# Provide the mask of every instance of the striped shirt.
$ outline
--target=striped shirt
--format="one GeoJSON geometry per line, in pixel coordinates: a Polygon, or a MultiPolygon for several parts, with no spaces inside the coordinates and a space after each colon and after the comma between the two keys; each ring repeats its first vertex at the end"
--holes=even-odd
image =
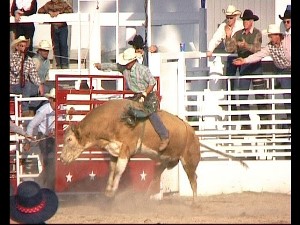
{"type": "Polygon", "coordinates": [[[45,135],[47,135],[53,131],[55,127],[55,113],[50,104],[51,103],[47,103],[39,108],[36,113],[36,114],[32,120],[30,122],[27,127],[27,134],[31,136],[33,136],[34,131],[36,128],[37,126],[37,130],[45,135]]]}
{"type": "Polygon", "coordinates": [[[156,83],[156,80],[152,74],[151,73],[149,68],[137,62],[132,66],[131,70],[129,70],[125,69],[123,73],[124,76],[127,82],[129,89],[136,93],[143,92],[147,89],[148,86],[157,84],[156,83]]]}
{"type": "MultiPolygon", "coordinates": [[[[22,57],[20,53],[19,52],[15,52],[11,54],[10,59],[10,84],[19,84],[21,68],[22,57]]],[[[25,77],[25,81],[29,81],[29,80],[33,83],[37,85],[41,85],[41,81],[32,58],[27,55],[25,60],[24,61],[23,72],[25,77]]]]}

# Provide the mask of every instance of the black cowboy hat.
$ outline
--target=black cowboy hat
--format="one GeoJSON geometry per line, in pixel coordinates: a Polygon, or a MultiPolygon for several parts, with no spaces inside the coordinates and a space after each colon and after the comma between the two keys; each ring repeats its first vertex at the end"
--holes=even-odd
{"type": "Polygon", "coordinates": [[[141,35],[134,35],[136,36],[132,39],[134,40],[129,41],[128,44],[131,45],[136,49],[143,49],[145,44],[141,35]]]}
{"type": "Polygon", "coordinates": [[[283,18],[280,14],[279,17],[281,20],[287,19],[291,19],[291,10],[285,10],[283,18]]]}
{"type": "Polygon", "coordinates": [[[248,9],[246,9],[241,17],[242,20],[246,20],[253,19],[255,21],[259,20],[259,18],[256,14],[255,16],[252,11],[248,9]]]}
{"type": "Polygon", "coordinates": [[[32,181],[24,181],[18,185],[16,195],[10,196],[10,218],[20,223],[31,224],[43,223],[47,220],[51,218],[56,212],[58,208],[58,198],[55,192],[49,189],[45,188],[41,188],[36,182],[32,181]]]}

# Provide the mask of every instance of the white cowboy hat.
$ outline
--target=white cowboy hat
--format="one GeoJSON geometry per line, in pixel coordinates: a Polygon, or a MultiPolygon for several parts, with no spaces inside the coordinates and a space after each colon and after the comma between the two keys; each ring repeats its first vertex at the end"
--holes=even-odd
{"type": "Polygon", "coordinates": [[[225,9],[222,10],[224,14],[225,13],[227,15],[240,15],[241,13],[241,11],[236,9],[236,7],[232,5],[228,5],[227,10],[226,8],[226,12],[225,9]]]}
{"type": "Polygon", "coordinates": [[[129,48],[125,50],[124,53],[119,54],[118,61],[119,64],[122,65],[126,65],[131,62],[135,60],[140,57],[141,57],[141,54],[140,53],[136,53],[134,48],[129,48]]]}
{"type": "Polygon", "coordinates": [[[50,91],[50,93],[46,93],[44,96],[47,98],[51,98],[55,99],[56,97],[55,92],[55,88],[52,88],[50,91]]]}
{"type": "Polygon", "coordinates": [[[281,30],[280,31],[280,26],[279,26],[276,24],[271,24],[267,27],[269,28],[267,29],[262,30],[262,33],[265,34],[269,35],[270,34],[283,34],[281,30]]]}
{"type": "Polygon", "coordinates": [[[39,49],[47,50],[48,51],[52,49],[52,45],[46,40],[42,40],[36,48],[39,49]]]}
{"type": "Polygon", "coordinates": [[[19,36],[17,39],[13,40],[11,44],[11,48],[14,48],[18,43],[23,42],[27,42],[29,46],[29,43],[30,39],[26,39],[25,36],[19,36]]]}

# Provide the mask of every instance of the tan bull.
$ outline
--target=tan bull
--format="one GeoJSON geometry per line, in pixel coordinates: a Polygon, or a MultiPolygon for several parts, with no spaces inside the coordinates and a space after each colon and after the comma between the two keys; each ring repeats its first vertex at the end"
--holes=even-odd
{"type": "Polygon", "coordinates": [[[200,147],[199,140],[191,126],[176,116],[160,109],[158,113],[163,122],[169,131],[170,141],[168,146],[163,152],[159,152],[158,149],[160,142],[160,138],[153,128],[149,120],[147,119],[139,123],[133,128],[127,125],[121,118],[125,110],[129,105],[136,106],[140,103],[125,99],[121,100],[111,100],[93,109],[76,125],[69,126],[64,135],[64,144],[60,157],[63,163],[69,163],[75,160],[85,150],[93,146],[97,146],[109,152],[111,156],[110,165],[110,171],[105,192],[106,196],[113,197],[117,191],[120,179],[125,169],[130,158],[136,154],[141,154],[154,160],[157,161],[153,180],[150,184],[148,191],[149,195],[158,192],[157,186],[160,182],[162,172],[167,168],[169,169],[177,165],[180,160],[190,182],[194,199],[197,195],[197,180],[196,169],[200,160],[200,147]]]}

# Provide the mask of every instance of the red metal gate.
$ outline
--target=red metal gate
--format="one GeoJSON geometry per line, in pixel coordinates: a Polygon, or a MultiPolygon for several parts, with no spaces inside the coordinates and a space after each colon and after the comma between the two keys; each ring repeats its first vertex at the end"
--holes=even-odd
{"type": "MultiPolygon", "coordinates": [[[[78,122],[91,110],[96,107],[113,98],[123,98],[134,93],[125,89],[125,81],[123,76],[117,75],[56,75],[56,140],[57,144],[56,155],[56,192],[100,192],[104,191],[108,177],[109,163],[109,154],[101,149],[93,148],[83,152],[78,159],[68,165],[63,165],[59,158],[63,144],[63,136],[64,130],[69,124],[78,122]],[[81,79],[87,89],[77,88],[75,83],[81,79]],[[104,90],[101,86],[106,86],[104,90]]],[[[155,162],[147,158],[140,156],[135,156],[129,161],[128,166],[123,175],[121,180],[119,189],[127,188],[131,188],[137,191],[146,191],[153,176],[155,162]]],[[[157,76],[157,92],[159,95],[159,79],[157,76]]]]}

